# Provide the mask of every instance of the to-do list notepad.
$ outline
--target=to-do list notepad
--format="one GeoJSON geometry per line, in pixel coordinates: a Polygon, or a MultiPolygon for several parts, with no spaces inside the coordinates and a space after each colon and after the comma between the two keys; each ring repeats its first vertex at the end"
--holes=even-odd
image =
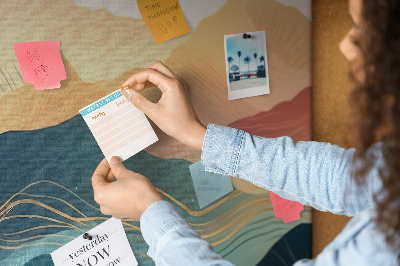
{"type": "Polygon", "coordinates": [[[80,110],[81,114],[88,126],[107,160],[108,162],[112,156],[119,156],[123,161],[127,159],[157,141],[158,139],[149,122],[143,112],[138,109],[122,94],[119,89],[94,103],[80,110]]]}

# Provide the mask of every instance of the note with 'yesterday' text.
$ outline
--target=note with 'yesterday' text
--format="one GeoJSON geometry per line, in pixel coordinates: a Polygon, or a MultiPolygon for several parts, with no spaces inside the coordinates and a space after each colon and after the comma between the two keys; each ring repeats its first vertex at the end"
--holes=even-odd
{"type": "Polygon", "coordinates": [[[86,239],[81,235],[60,248],[51,253],[51,256],[55,266],[104,266],[127,265],[138,265],[137,261],[133,253],[124,230],[121,220],[113,218],[110,219],[93,228],[87,232],[93,239],[86,239]]]}

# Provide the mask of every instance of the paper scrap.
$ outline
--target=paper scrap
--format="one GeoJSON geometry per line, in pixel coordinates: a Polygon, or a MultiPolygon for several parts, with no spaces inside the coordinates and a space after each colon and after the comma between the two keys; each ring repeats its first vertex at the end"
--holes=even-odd
{"type": "Polygon", "coordinates": [[[157,141],[159,140],[143,112],[138,109],[122,94],[119,89],[92,104],[80,110],[81,115],[87,124],[108,162],[112,156],[119,156],[123,161],[127,159],[157,141]]]}
{"type": "Polygon", "coordinates": [[[287,200],[277,195],[272,192],[270,192],[270,197],[274,212],[276,218],[281,219],[286,223],[292,222],[297,220],[300,219],[300,213],[304,210],[304,206],[301,203],[287,200]]]}
{"type": "Polygon", "coordinates": [[[142,0],[137,0],[138,7],[141,14],[146,24],[154,38],[157,43],[160,43],[169,40],[187,33],[191,32],[182,12],[179,2],[176,0],[160,0],[156,1],[142,0]]]}
{"type": "Polygon", "coordinates": [[[112,218],[86,232],[93,237],[92,240],[86,239],[81,235],[60,248],[51,253],[52,260],[55,266],[97,265],[138,265],[137,261],[130,246],[122,224],[121,220],[112,218]]]}
{"type": "Polygon", "coordinates": [[[189,166],[196,194],[200,207],[201,209],[205,206],[227,194],[233,191],[233,188],[230,177],[206,171],[204,166],[199,161],[189,166]]]}
{"type": "Polygon", "coordinates": [[[38,90],[60,88],[60,81],[67,79],[66,74],[60,51],[60,41],[37,41],[39,42],[15,43],[14,47],[23,80],[26,83],[32,83],[37,91],[38,90]]]}

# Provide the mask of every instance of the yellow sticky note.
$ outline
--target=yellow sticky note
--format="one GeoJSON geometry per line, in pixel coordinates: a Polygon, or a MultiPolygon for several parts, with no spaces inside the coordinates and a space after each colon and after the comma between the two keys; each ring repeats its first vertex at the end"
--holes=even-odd
{"type": "Polygon", "coordinates": [[[191,32],[182,12],[179,2],[176,0],[157,0],[153,1],[145,0],[136,0],[141,14],[146,24],[153,36],[157,43],[160,43],[185,34],[191,32]]]}

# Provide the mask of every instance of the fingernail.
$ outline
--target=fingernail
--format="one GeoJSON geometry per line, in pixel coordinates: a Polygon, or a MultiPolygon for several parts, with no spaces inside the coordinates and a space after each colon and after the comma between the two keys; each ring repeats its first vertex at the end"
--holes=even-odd
{"type": "Polygon", "coordinates": [[[129,96],[128,99],[130,100],[133,94],[131,89],[126,89],[125,91],[128,95],[129,96]]]}
{"type": "Polygon", "coordinates": [[[110,159],[110,163],[113,164],[117,164],[122,162],[121,158],[117,157],[118,156],[114,156],[110,159]]]}

